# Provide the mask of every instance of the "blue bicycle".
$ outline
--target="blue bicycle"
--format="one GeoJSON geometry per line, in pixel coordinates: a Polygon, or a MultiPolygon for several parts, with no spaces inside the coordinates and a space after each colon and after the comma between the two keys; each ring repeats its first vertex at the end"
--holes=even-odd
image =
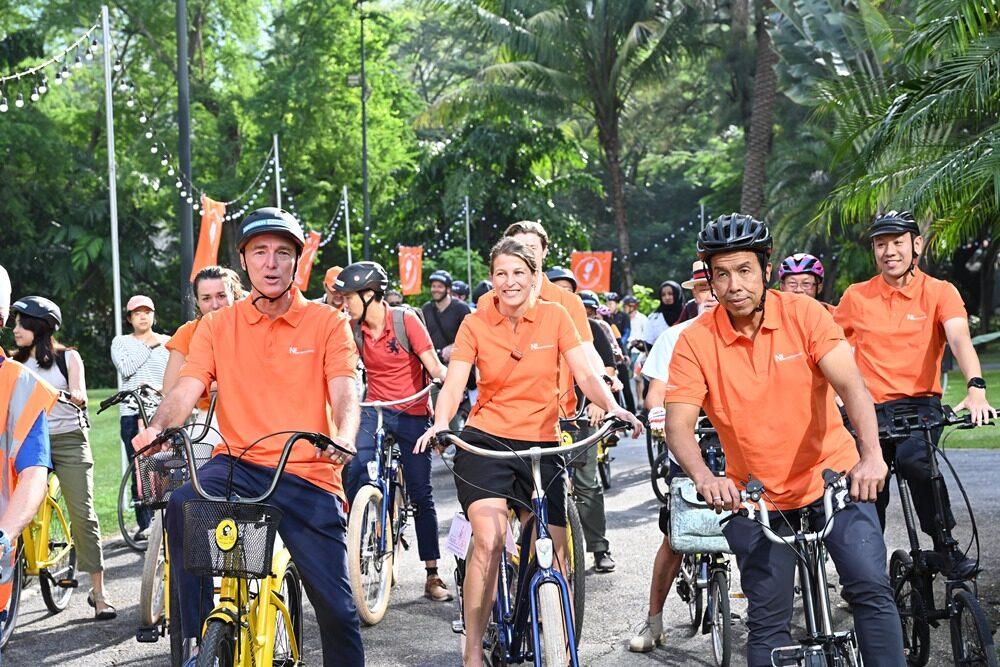
{"type": "Polygon", "coordinates": [[[490,622],[483,640],[484,661],[494,667],[531,661],[538,667],[544,665],[565,667],[568,656],[571,667],[578,667],[576,631],[574,627],[570,588],[555,562],[555,548],[548,529],[546,490],[542,483],[540,457],[551,455],[573,456],[607,438],[610,434],[632,429],[628,422],[610,418],[591,436],[568,446],[546,448],[533,447],[525,451],[497,451],[481,448],[466,442],[454,434],[443,432],[436,435],[440,444],[452,444],[476,455],[498,459],[530,459],[535,492],[532,499],[533,518],[523,527],[516,554],[502,553],[497,581],[497,593],[490,622]]]}
{"type": "Polygon", "coordinates": [[[405,546],[404,533],[409,519],[410,505],[400,464],[401,454],[394,437],[384,429],[383,409],[395,406],[412,405],[427,396],[434,382],[415,395],[398,400],[361,403],[361,407],[375,409],[377,416],[375,458],[367,464],[368,480],[358,491],[352,502],[347,533],[348,567],[353,594],[361,621],[368,626],[381,622],[388,607],[392,586],[397,579],[396,558],[405,546]]]}

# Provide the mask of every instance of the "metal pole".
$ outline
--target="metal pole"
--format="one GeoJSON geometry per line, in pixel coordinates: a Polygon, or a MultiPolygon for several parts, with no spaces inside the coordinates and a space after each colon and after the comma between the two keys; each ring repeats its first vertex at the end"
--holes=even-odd
{"type": "Polygon", "coordinates": [[[359,0],[357,4],[360,11],[360,41],[361,75],[360,79],[361,87],[362,137],[362,175],[364,232],[363,237],[363,255],[365,260],[370,260],[370,239],[371,235],[370,216],[370,204],[368,178],[368,153],[367,130],[367,115],[366,106],[368,94],[366,80],[366,63],[365,34],[364,27],[365,23],[364,0],[359,0]]]}
{"type": "MultiPolygon", "coordinates": [[[[115,143],[113,112],[112,59],[112,50],[110,38],[109,13],[107,6],[102,5],[101,14],[104,51],[103,56],[105,93],[109,202],[109,211],[111,227],[114,315],[115,336],[122,336],[122,305],[120,275],[119,233],[118,226],[115,143]]],[[[120,450],[121,456],[121,467],[123,474],[128,468],[129,462],[123,446],[120,450]]],[[[117,385],[120,391],[122,383],[120,374],[116,373],[117,385]]]]}
{"type": "Polygon", "coordinates": [[[703,202],[700,206],[700,219],[701,229],[704,230],[705,226],[705,208],[703,202]]]}
{"type": "MultiPolygon", "coordinates": [[[[189,188],[193,187],[191,167],[190,120],[190,105],[187,55],[188,45],[186,0],[176,0],[177,62],[179,149],[178,154],[182,179],[189,188]]],[[[195,307],[189,281],[192,269],[194,252],[192,206],[187,203],[185,198],[178,198],[179,221],[181,236],[181,292],[182,314],[186,320],[194,319],[195,307]]],[[[195,196],[193,192],[189,196],[195,196]]]]}
{"type": "Polygon", "coordinates": [[[471,242],[470,230],[471,226],[470,221],[470,213],[469,198],[467,194],[464,198],[465,212],[466,241],[467,257],[467,282],[471,290],[472,280],[471,242]]]}
{"type": "Polygon", "coordinates": [[[276,205],[279,209],[282,207],[281,184],[279,149],[278,135],[274,133],[273,138],[274,167],[275,179],[276,205]]]}
{"type": "Polygon", "coordinates": [[[342,204],[344,208],[344,212],[346,233],[346,241],[348,264],[353,263],[352,258],[351,236],[350,227],[350,216],[348,194],[348,189],[346,185],[344,185],[342,195],[342,204]]]}

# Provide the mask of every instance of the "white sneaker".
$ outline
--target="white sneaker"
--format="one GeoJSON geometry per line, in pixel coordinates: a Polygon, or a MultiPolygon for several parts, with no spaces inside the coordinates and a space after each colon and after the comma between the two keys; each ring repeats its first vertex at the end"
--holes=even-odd
{"type": "Polygon", "coordinates": [[[634,652],[644,653],[652,651],[655,647],[663,645],[665,642],[662,625],[662,613],[655,616],[650,616],[643,624],[640,629],[638,634],[631,638],[629,645],[629,651],[634,652]]]}

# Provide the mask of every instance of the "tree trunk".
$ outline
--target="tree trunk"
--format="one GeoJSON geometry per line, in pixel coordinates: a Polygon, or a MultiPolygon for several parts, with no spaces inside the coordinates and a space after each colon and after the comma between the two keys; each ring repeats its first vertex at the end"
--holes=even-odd
{"type": "Polygon", "coordinates": [[[774,106],[776,95],[776,76],[775,67],[777,59],[767,28],[767,13],[771,8],[770,0],[762,0],[758,6],[755,31],[756,35],[756,57],[751,114],[741,198],[741,212],[759,218],[764,208],[764,193],[766,181],[766,162],[771,150],[774,106]]]}
{"type": "Polygon", "coordinates": [[[599,138],[604,154],[605,160],[609,175],[611,201],[623,276],[624,291],[630,293],[634,284],[631,264],[630,243],[627,225],[624,185],[624,176],[621,163],[620,152],[620,142],[618,130],[617,117],[614,120],[599,124],[599,138]]]}

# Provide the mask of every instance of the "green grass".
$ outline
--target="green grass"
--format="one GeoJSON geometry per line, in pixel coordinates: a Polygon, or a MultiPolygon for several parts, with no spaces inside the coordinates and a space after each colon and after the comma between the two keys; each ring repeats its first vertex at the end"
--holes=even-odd
{"type": "MultiPolygon", "coordinates": [[[[966,430],[957,430],[946,438],[945,446],[949,448],[979,448],[1000,449],[1000,426],[992,426],[966,430]]],[[[954,407],[964,398],[967,392],[965,380],[959,371],[948,372],[948,386],[942,400],[944,404],[954,407]]],[[[983,375],[988,387],[987,392],[989,400],[994,407],[1000,407],[1000,370],[986,370],[983,375]]]]}
{"type": "Polygon", "coordinates": [[[90,410],[91,428],[89,436],[95,464],[94,469],[95,503],[100,522],[102,533],[106,536],[118,534],[117,512],[116,508],[118,492],[122,476],[119,413],[117,406],[111,408],[98,416],[97,412],[100,402],[115,393],[116,389],[88,389],[90,410]]]}

